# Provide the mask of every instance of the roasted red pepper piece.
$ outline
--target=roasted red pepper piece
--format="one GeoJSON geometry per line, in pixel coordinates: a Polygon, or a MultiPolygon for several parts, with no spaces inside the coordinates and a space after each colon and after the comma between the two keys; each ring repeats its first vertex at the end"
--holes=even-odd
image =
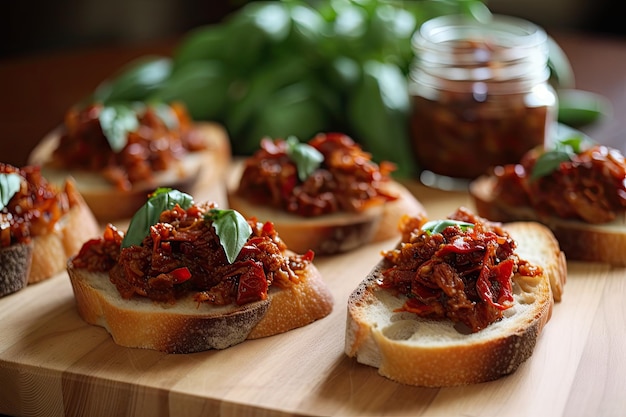
{"type": "Polygon", "coordinates": [[[192,275],[190,271],[187,267],[180,267],[170,272],[171,275],[174,279],[174,283],[176,284],[180,284],[190,279],[192,275]]]}
{"type": "Polygon", "coordinates": [[[261,264],[250,260],[245,262],[246,266],[245,271],[239,278],[239,284],[237,290],[236,303],[240,305],[256,301],[267,299],[268,284],[261,264]]]}

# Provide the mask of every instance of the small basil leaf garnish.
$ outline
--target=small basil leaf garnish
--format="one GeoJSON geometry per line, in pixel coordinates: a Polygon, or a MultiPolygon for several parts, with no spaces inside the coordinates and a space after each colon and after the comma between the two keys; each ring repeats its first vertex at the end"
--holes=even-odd
{"type": "Polygon", "coordinates": [[[452,226],[458,226],[462,231],[466,231],[469,229],[474,227],[474,224],[466,222],[446,219],[447,220],[435,220],[426,222],[421,228],[422,230],[432,234],[441,233],[445,228],[452,226]]]}
{"type": "Polygon", "coordinates": [[[291,136],[286,139],[287,147],[287,156],[296,164],[299,180],[304,181],[320,166],[324,159],[323,154],[313,147],[305,143],[301,143],[296,137],[291,136]]]}
{"type": "Polygon", "coordinates": [[[563,162],[570,161],[574,154],[572,152],[554,150],[548,151],[540,155],[537,159],[531,173],[530,179],[533,180],[549,175],[558,169],[559,165],[563,162]]]}
{"type": "Polygon", "coordinates": [[[168,188],[159,188],[151,194],[146,202],[135,214],[132,218],[122,243],[121,247],[124,248],[134,245],[140,245],[143,240],[150,232],[150,227],[158,223],[160,216],[163,211],[170,210],[178,204],[182,209],[188,209],[193,203],[193,198],[188,194],[168,188]]]}
{"type": "Polygon", "coordinates": [[[136,111],[131,106],[120,104],[104,106],[99,115],[99,120],[101,128],[111,148],[115,152],[120,152],[127,145],[127,134],[138,129],[139,123],[136,111]]]}
{"type": "Polygon", "coordinates": [[[557,134],[552,143],[536,160],[531,172],[530,179],[532,181],[542,177],[547,176],[558,169],[561,163],[572,160],[575,155],[582,152],[594,142],[581,132],[575,129],[561,125],[559,127],[557,134]]]}
{"type": "Polygon", "coordinates": [[[0,210],[4,209],[15,194],[20,190],[22,177],[16,173],[0,173],[0,210]]]}
{"type": "Polygon", "coordinates": [[[205,220],[211,221],[214,228],[227,257],[228,262],[232,264],[235,260],[243,247],[252,233],[252,230],[246,219],[237,211],[230,209],[211,209],[205,216],[205,220]]]}
{"type": "Polygon", "coordinates": [[[156,114],[164,123],[168,129],[173,130],[179,128],[179,121],[177,116],[175,112],[169,104],[163,103],[151,103],[150,105],[156,114]]]}

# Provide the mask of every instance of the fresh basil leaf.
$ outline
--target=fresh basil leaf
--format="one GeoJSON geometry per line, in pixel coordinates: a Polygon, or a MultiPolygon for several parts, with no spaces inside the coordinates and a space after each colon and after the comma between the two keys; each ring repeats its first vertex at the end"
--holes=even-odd
{"type": "Polygon", "coordinates": [[[179,121],[177,116],[175,112],[169,104],[163,103],[155,103],[157,102],[149,104],[157,115],[164,123],[168,129],[173,130],[179,128],[179,121]]]}
{"type": "Polygon", "coordinates": [[[447,220],[436,220],[430,221],[424,224],[421,228],[422,230],[432,234],[436,233],[440,233],[446,228],[452,226],[456,226],[460,227],[462,231],[466,231],[469,229],[474,227],[474,224],[466,222],[446,219],[447,220]]]}
{"type": "Polygon", "coordinates": [[[170,76],[172,72],[173,64],[171,58],[160,56],[155,56],[149,55],[140,57],[124,66],[114,75],[101,83],[94,92],[93,99],[107,104],[110,103],[124,101],[140,101],[144,100],[153,92],[160,88],[163,84],[170,76]]]}
{"type": "Polygon", "coordinates": [[[299,180],[304,181],[320,166],[324,159],[324,156],[316,149],[305,143],[301,143],[295,136],[291,136],[286,139],[287,147],[287,156],[296,164],[299,180]]]}
{"type": "Polygon", "coordinates": [[[138,129],[139,123],[136,110],[129,106],[120,104],[116,104],[109,106],[104,106],[99,115],[99,121],[103,132],[111,148],[115,152],[119,152],[127,145],[127,134],[138,129]]]}
{"type": "Polygon", "coordinates": [[[557,142],[556,149],[562,150],[566,152],[572,152],[576,154],[582,152],[583,148],[582,145],[584,140],[582,135],[577,135],[562,140],[557,142]]]}
{"type": "Polygon", "coordinates": [[[22,177],[16,173],[0,173],[0,210],[4,209],[15,194],[20,190],[22,177]]]}
{"type": "Polygon", "coordinates": [[[577,154],[582,152],[594,143],[588,136],[577,130],[558,123],[558,129],[551,143],[547,146],[545,152],[538,157],[532,170],[530,177],[531,181],[549,175],[558,169],[560,164],[570,160],[577,154]]]}
{"type": "Polygon", "coordinates": [[[243,247],[252,233],[252,230],[246,219],[237,211],[230,209],[223,210],[221,209],[211,209],[205,216],[205,220],[211,221],[214,228],[227,257],[228,262],[232,264],[235,260],[243,247]]]}
{"type": "Polygon", "coordinates": [[[170,210],[178,204],[182,209],[188,209],[193,203],[193,197],[180,191],[167,188],[159,188],[151,194],[146,202],[135,214],[132,218],[122,243],[121,247],[124,248],[134,245],[140,245],[143,240],[150,232],[150,227],[158,223],[160,216],[163,211],[170,210]]]}
{"type": "Polygon", "coordinates": [[[611,104],[606,97],[592,92],[574,89],[558,89],[558,121],[566,125],[577,127],[588,125],[597,121],[602,118],[610,116],[613,112],[611,104]]]}
{"type": "Polygon", "coordinates": [[[579,153],[594,145],[596,142],[587,135],[581,131],[561,123],[557,123],[552,135],[547,143],[546,148],[548,150],[569,150],[576,153],[579,153]]]}
{"type": "Polygon", "coordinates": [[[560,164],[563,162],[571,160],[574,153],[560,150],[555,150],[551,151],[548,151],[540,155],[537,159],[531,173],[530,179],[533,180],[546,176],[557,170],[560,164]]]}

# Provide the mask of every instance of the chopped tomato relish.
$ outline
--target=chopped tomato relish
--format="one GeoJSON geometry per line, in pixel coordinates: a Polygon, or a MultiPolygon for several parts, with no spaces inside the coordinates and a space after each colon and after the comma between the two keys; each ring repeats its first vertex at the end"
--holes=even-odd
{"type": "Polygon", "coordinates": [[[562,218],[582,220],[588,223],[606,223],[615,219],[626,211],[626,162],[624,156],[617,150],[601,145],[595,145],[573,156],[569,160],[561,162],[555,170],[547,175],[537,178],[532,177],[533,169],[542,154],[540,149],[530,150],[518,164],[499,166],[493,170],[497,181],[494,193],[496,198],[504,203],[517,206],[522,205],[529,206],[542,216],[554,216],[562,218]]]}
{"type": "Polygon", "coordinates": [[[483,329],[503,316],[503,311],[511,307],[513,302],[512,278],[515,273],[531,276],[540,275],[541,269],[519,259],[515,252],[516,243],[498,224],[490,223],[461,207],[449,219],[471,223],[474,227],[462,228],[457,225],[451,225],[436,233],[422,230],[423,219],[404,218],[401,224],[403,236],[402,242],[398,247],[383,254],[390,266],[383,273],[379,284],[384,288],[393,289],[408,297],[401,310],[411,312],[423,317],[438,319],[446,318],[465,325],[472,333],[483,329]]]}
{"type": "Polygon", "coordinates": [[[108,181],[123,191],[130,189],[134,183],[151,180],[155,172],[167,170],[175,160],[179,160],[187,153],[203,149],[207,146],[192,127],[190,118],[185,107],[178,102],[169,106],[174,123],[167,123],[154,106],[147,106],[142,110],[136,111],[138,127],[127,133],[126,142],[123,148],[117,152],[113,150],[102,128],[100,116],[105,106],[99,103],[93,103],[83,107],[73,107],[65,114],[64,129],[54,153],[51,164],[56,167],[66,169],[75,169],[101,173],[108,181]]]}
{"type": "Polygon", "coordinates": [[[233,263],[229,263],[211,222],[203,215],[216,206],[211,203],[193,205],[186,210],[177,205],[172,209],[161,213],[160,222],[151,227],[150,234],[139,244],[120,249],[124,234],[112,225],[107,225],[103,237],[87,242],[73,261],[74,266],[92,271],[108,272],[110,280],[117,288],[123,298],[129,299],[136,296],[146,297],[154,300],[174,303],[179,298],[192,294],[196,301],[220,305],[235,303],[239,305],[266,299],[270,286],[286,287],[298,282],[303,271],[313,260],[313,253],[286,255],[286,246],[276,233],[272,223],[261,223],[253,219],[247,220],[253,231],[233,263]]]}
{"type": "Polygon", "coordinates": [[[397,196],[385,190],[384,184],[389,180],[391,172],[395,171],[395,166],[389,162],[376,163],[371,160],[371,155],[365,152],[347,135],[339,133],[326,133],[317,135],[307,143],[323,155],[323,161],[304,181],[299,177],[297,163],[289,157],[287,141],[280,139],[273,140],[266,138],[261,141],[260,149],[246,161],[244,171],[237,191],[239,195],[254,203],[278,208],[302,216],[315,216],[337,212],[361,212],[370,207],[380,205],[388,201],[396,200],[397,196]]]}
{"type": "Polygon", "coordinates": [[[21,169],[8,164],[0,163],[0,173],[5,174],[15,173],[22,177],[21,186],[19,190],[0,211],[0,249],[18,243],[28,243],[32,237],[45,234],[53,230],[58,220],[69,211],[72,202],[65,191],[59,190],[51,184],[42,176],[40,168],[35,166],[26,166],[21,169]]]}

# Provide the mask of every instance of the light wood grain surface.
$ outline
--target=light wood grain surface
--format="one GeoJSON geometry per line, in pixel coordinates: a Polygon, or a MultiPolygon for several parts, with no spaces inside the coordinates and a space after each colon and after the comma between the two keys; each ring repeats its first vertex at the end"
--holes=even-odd
{"type": "MultiPolygon", "coordinates": [[[[339,256],[315,259],[335,298],[335,308],[331,315],[306,327],[273,337],[246,342],[225,350],[182,355],[170,355],[148,350],[123,348],[116,345],[103,328],[86,325],[77,314],[68,277],[63,273],[0,300],[0,414],[31,416],[214,416],[290,416],[294,415],[335,416],[623,416],[626,411],[626,305],[626,271],[598,264],[568,263],[569,273],[562,302],[556,305],[551,319],[540,338],[533,356],[512,375],[493,382],[449,389],[426,389],[401,385],[379,376],[375,369],[357,363],[343,353],[347,297],[353,289],[379,259],[381,250],[391,248],[396,241],[388,241],[339,256]]],[[[444,217],[460,205],[472,206],[467,195],[433,190],[412,183],[407,185],[423,202],[431,218],[444,217]]],[[[223,189],[207,191],[207,198],[224,202],[223,189]]]]}

